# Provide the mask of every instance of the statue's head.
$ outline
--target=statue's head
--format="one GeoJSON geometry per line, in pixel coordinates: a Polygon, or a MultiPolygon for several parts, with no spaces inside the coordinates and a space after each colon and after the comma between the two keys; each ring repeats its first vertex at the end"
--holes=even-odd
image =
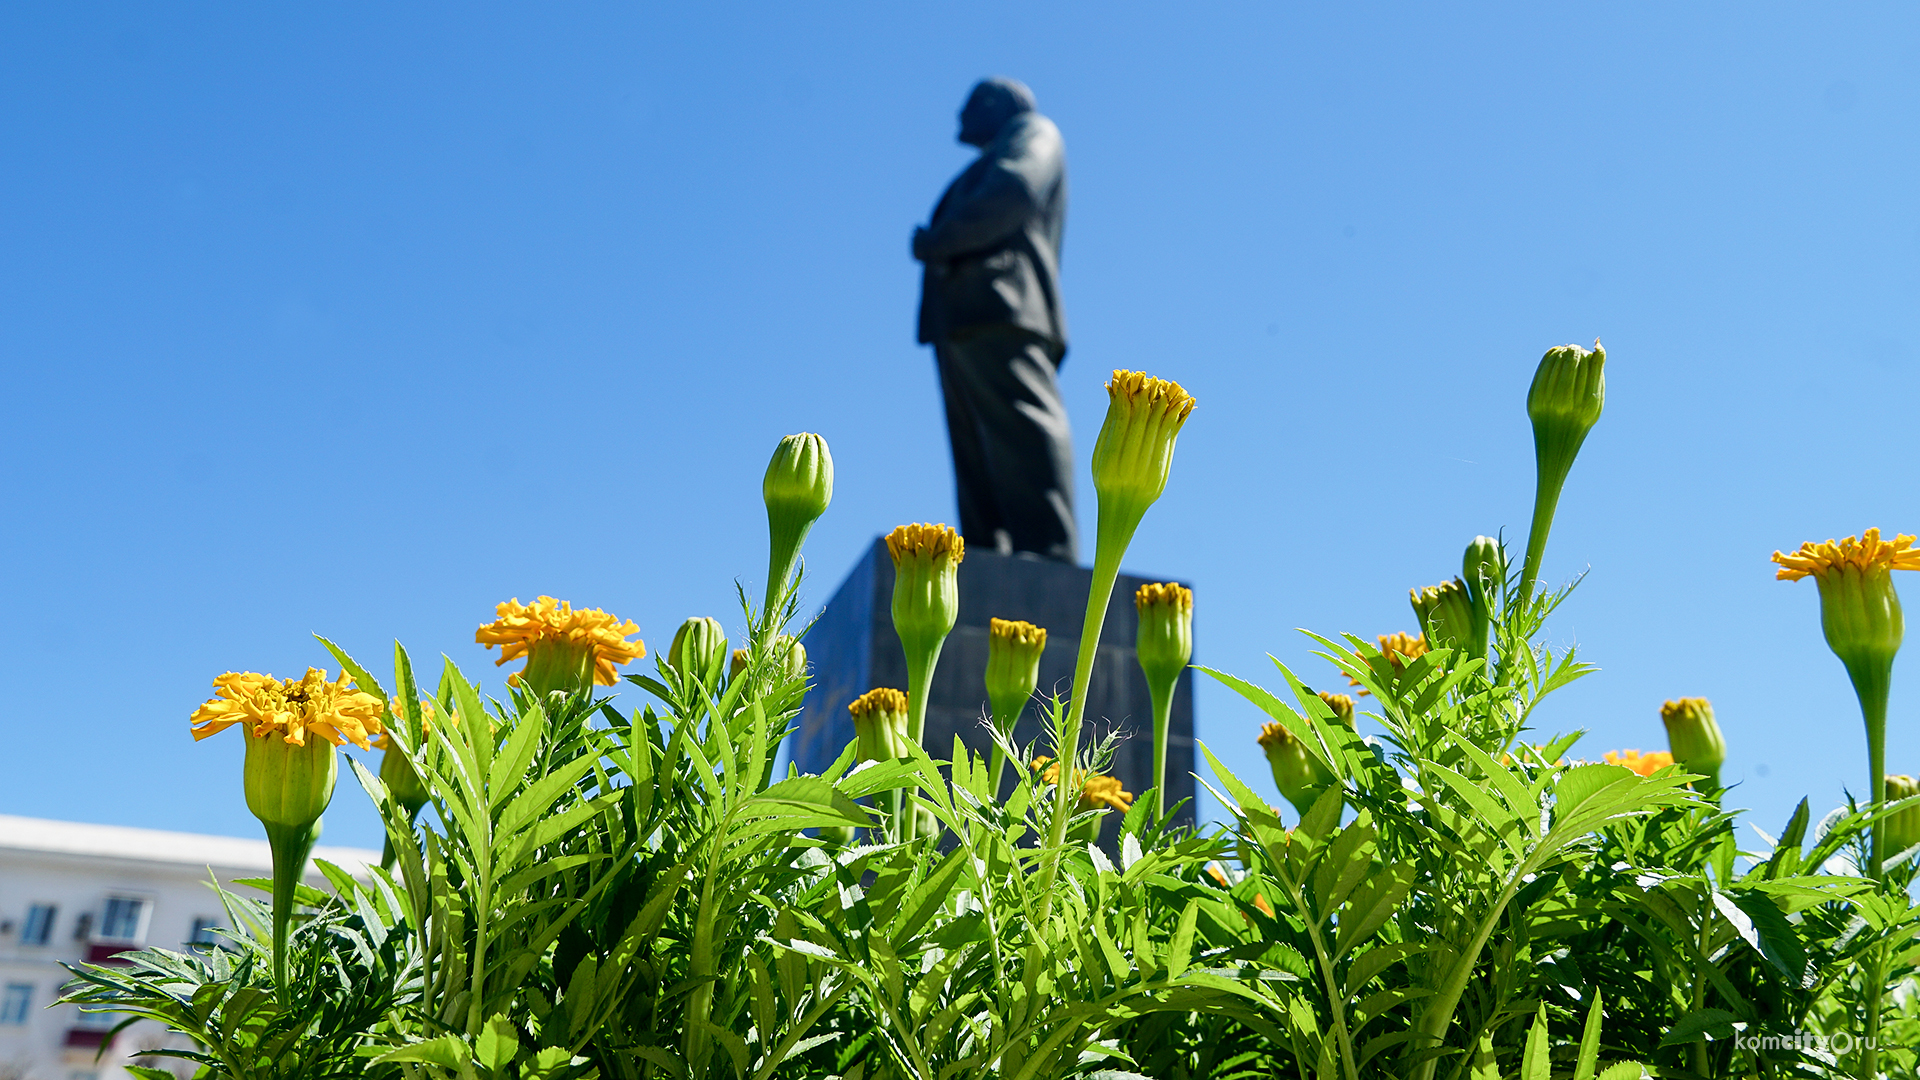
{"type": "Polygon", "coordinates": [[[1031,90],[1021,82],[1010,78],[995,77],[981,80],[972,90],[959,116],[960,126],[958,142],[982,148],[991,141],[1010,120],[1022,113],[1034,111],[1037,106],[1031,90]]]}

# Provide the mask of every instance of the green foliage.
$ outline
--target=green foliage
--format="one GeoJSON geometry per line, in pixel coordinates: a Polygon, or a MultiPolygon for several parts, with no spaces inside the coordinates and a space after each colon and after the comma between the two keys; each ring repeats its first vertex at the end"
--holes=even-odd
{"type": "MultiPolygon", "coordinates": [[[[1557,466],[1522,568],[1484,536],[1469,548],[1471,631],[1419,656],[1384,651],[1355,636],[1312,636],[1319,657],[1361,689],[1380,734],[1363,737],[1278,659],[1276,689],[1202,667],[1292,736],[1331,781],[1293,825],[1204,747],[1210,786],[1232,821],[1204,832],[1175,826],[1149,790],[1121,817],[1074,803],[1080,778],[1109,766],[1113,742],[1078,751],[1083,702],[1051,700],[1046,731],[1058,785],[1001,729],[987,761],[956,741],[945,762],[910,744],[902,757],[856,763],[854,746],[820,776],[773,770],[808,687],[779,636],[797,614],[788,567],[831,482],[818,472],[795,519],[774,525],[769,611],[744,610],[744,667],[731,672],[718,624],[697,621],[711,640],[623,686],[652,700],[516,689],[488,701],[451,662],[438,675],[429,730],[409,655],[396,644],[390,697],[366,667],[321,639],[360,688],[386,699],[391,741],[419,778],[430,814],[404,805],[359,761],[352,770],[383,818],[392,864],[356,875],[319,863],[331,889],[294,889],[289,994],[276,993],[269,906],[221,891],[235,933],[205,954],[142,950],[121,966],[76,966],[66,1001],[163,1023],[197,1043],[173,1054],[208,1080],[972,1080],[1241,1080],[1506,1080],[1914,1075],[1920,1034],[1920,911],[1909,898],[1920,846],[1871,869],[1874,824],[1919,802],[1847,807],[1813,825],[1807,802],[1760,850],[1741,851],[1724,790],[1671,766],[1650,774],[1572,756],[1581,733],[1538,735],[1542,703],[1595,669],[1544,641],[1547,621],[1574,590],[1533,587],[1564,468],[1557,466]],[[1003,759],[1018,776],[1010,799],[996,798],[1003,759]]],[[[1075,685],[1089,685],[1103,604],[1096,586],[1075,685]]],[[[1107,537],[1100,560],[1109,585],[1125,545],[1107,537]]]]}

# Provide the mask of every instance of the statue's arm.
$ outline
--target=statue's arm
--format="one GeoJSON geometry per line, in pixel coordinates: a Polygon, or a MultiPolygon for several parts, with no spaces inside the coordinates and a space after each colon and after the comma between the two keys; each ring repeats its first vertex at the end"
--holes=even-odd
{"type": "Polygon", "coordinates": [[[979,183],[947,209],[936,226],[915,233],[914,256],[924,262],[946,261],[974,252],[993,249],[1012,236],[1035,211],[1043,194],[1057,184],[1064,164],[1057,131],[1048,123],[1045,130],[1023,133],[1023,137],[1012,140],[983,175],[979,183]]]}

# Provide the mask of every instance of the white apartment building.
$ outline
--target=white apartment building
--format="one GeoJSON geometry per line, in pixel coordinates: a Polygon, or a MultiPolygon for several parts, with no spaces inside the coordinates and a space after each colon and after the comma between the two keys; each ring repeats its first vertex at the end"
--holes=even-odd
{"type": "MultiPolygon", "coordinates": [[[[181,949],[191,943],[212,941],[211,931],[223,922],[223,908],[207,884],[212,872],[225,884],[239,877],[270,877],[272,860],[266,841],[74,823],[0,815],[0,1080],[118,1080],[132,1076],[121,1066],[130,1062],[190,1074],[188,1063],[140,1056],[142,1051],[170,1045],[165,1029],[148,1021],[134,1024],[108,1040],[115,1018],[84,1014],[72,1005],[51,1007],[69,976],[61,962],[108,962],[113,954],[145,945],[181,949]]],[[[319,846],[313,855],[356,873],[379,860],[378,851],[319,846]]],[[[317,871],[308,880],[325,886],[317,871]]]]}

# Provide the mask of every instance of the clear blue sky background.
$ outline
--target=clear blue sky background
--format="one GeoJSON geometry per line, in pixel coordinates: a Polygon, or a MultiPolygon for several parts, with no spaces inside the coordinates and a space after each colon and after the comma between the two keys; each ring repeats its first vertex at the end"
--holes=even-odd
{"type": "MultiPolygon", "coordinates": [[[[1825,808],[1865,783],[1862,726],[1841,668],[1821,643],[1814,585],[1773,582],[1770,551],[1871,526],[1920,531],[1913,467],[1920,19],[1902,5],[1519,5],[1444,12],[1426,5],[1246,5],[1130,12],[1108,5],[702,5],[640,13],[629,7],[50,5],[0,7],[0,342],[7,409],[0,435],[0,541],[14,615],[0,625],[0,812],[255,836],[240,793],[240,738],[190,742],[186,717],[226,669],[295,673],[327,659],[309,633],[331,635],[381,672],[397,636],[426,668],[443,652],[497,689],[501,679],[471,635],[500,599],[549,593],[636,619],[655,648],[691,613],[738,621],[733,580],[758,590],[765,563],[759,472],[780,434],[820,430],[838,462],[837,498],[810,543],[811,601],[823,601],[872,536],[900,522],[954,519],[946,443],[930,356],[911,340],[917,283],[908,234],[970,152],[953,142],[954,114],[973,79],[996,72],[1025,79],[1066,134],[1073,180],[1064,287],[1075,340],[1062,374],[1084,468],[1116,366],[1177,378],[1198,396],[1167,494],[1140,531],[1128,568],[1197,584],[1199,660],[1273,683],[1268,651],[1325,680],[1297,627],[1371,634],[1413,628],[1406,589],[1450,576],[1469,537],[1502,529],[1523,543],[1533,475],[1524,390],[1546,346],[1606,340],[1608,406],[1573,475],[1546,564],[1553,581],[1592,571],[1552,631],[1603,668],[1539,714],[1546,727],[1591,729],[1585,751],[1665,745],[1656,710],[1667,696],[1710,696],[1731,744],[1726,776],[1771,830],[1804,792],[1825,808]]],[[[1203,681],[1199,733],[1266,791],[1252,708],[1203,681]]],[[[1889,764],[1920,772],[1920,646],[1898,665],[1889,764]]],[[[343,777],[327,840],[378,845],[365,797],[343,777]]]]}

